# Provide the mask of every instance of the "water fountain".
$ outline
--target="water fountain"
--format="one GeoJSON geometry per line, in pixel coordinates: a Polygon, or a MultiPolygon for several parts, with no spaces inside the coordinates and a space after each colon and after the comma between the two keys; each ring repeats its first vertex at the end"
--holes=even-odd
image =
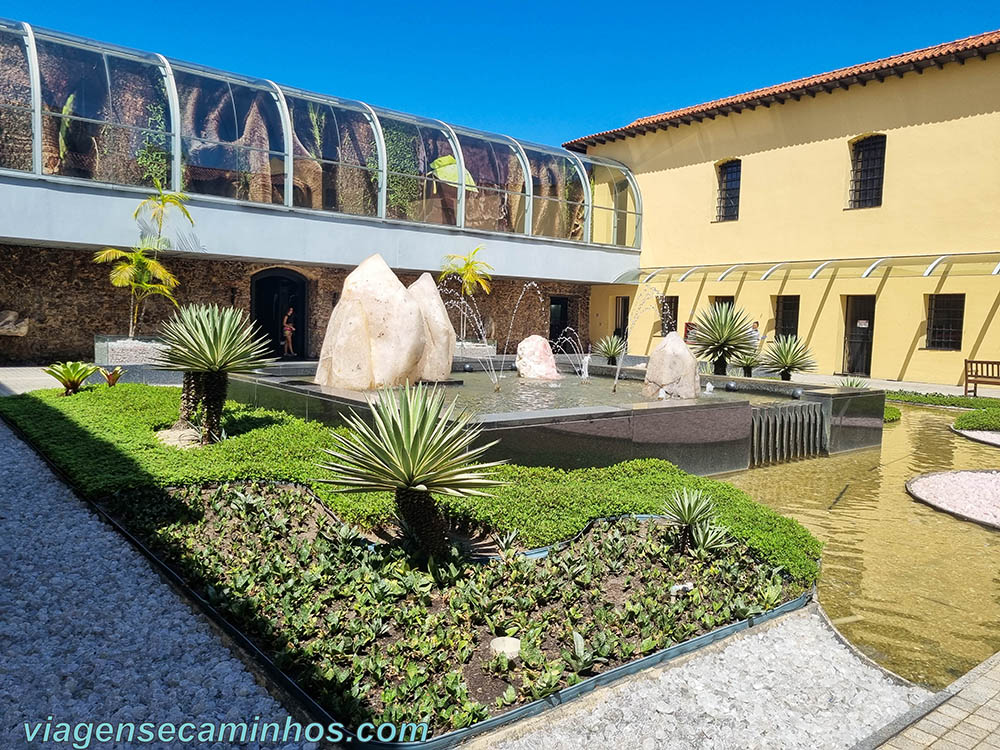
{"type": "Polygon", "coordinates": [[[590,350],[589,345],[585,350],[579,333],[573,327],[566,327],[556,339],[549,342],[554,352],[562,353],[567,359],[577,376],[583,381],[589,380],[589,372],[590,350]]]}
{"type": "MultiPolygon", "coordinates": [[[[661,307],[655,287],[651,285],[645,285],[639,287],[629,312],[624,333],[625,347],[625,354],[617,359],[612,388],[612,392],[617,392],[621,369],[630,349],[630,338],[635,326],[634,322],[638,313],[649,310],[655,314],[657,318],[661,318],[661,307]]],[[[677,321],[670,321],[672,327],[676,329],[677,321]]]]}

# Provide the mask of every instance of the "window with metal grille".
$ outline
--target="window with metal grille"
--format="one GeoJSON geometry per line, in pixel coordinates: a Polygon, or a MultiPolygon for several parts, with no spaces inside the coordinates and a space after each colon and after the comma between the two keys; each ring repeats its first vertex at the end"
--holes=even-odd
{"type": "Polygon", "coordinates": [[[735,297],[731,295],[716,295],[714,296],[710,296],[710,303],[713,305],[727,305],[730,307],[735,307],[735,297]]]}
{"type": "Polygon", "coordinates": [[[741,175],[741,160],[733,159],[717,166],[718,180],[717,221],[730,221],[737,220],[739,216],[739,206],[741,175]]]}
{"type": "Polygon", "coordinates": [[[775,334],[785,336],[797,336],[799,315],[800,299],[799,295],[777,295],[775,299],[775,334]]]}
{"type": "Polygon", "coordinates": [[[852,143],[852,168],[850,202],[850,208],[858,208],[877,207],[881,205],[883,188],[886,140],[886,135],[879,134],[866,137],[852,143]]]}
{"type": "Polygon", "coordinates": [[[964,294],[928,294],[926,349],[960,350],[962,342],[962,332],[964,317],[964,294]]]}
{"type": "Polygon", "coordinates": [[[677,331],[678,300],[678,296],[658,295],[657,299],[658,301],[660,313],[661,335],[665,336],[670,332],[677,331]]]}

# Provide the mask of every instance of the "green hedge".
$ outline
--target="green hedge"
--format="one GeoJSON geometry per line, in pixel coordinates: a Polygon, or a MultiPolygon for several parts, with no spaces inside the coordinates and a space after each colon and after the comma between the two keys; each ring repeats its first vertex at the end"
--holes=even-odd
{"type": "MultiPolygon", "coordinates": [[[[222,426],[230,438],[214,445],[186,450],[162,444],[154,433],[176,421],[180,389],[122,383],[114,388],[93,385],[75,396],[62,397],[59,390],[40,391],[0,399],[0,414],[18,427],[88,496],[94,499],[124,490],[146,486],[174,486],[243,479],[293,481],[308,484],[344,520],[370,529],[391,521],[394,503],[389,493],[341,494],[319,481],[324,473],[316,465],[329,441],[326,426],[286,414],[228,402],[222,426]]],[[[768,562],[785,567],[793,577],[808,583],[817,577],[820,543],[799,523],[753,501],[747,494],[729,484],[688,474],[668,462],[653,459],[630,461],[610,467],[568,471],[550,468],[504,466],[499,473],[510,483],[487,498],[440,498],[451,511],[498,530],[517,530],[521,544],[540,547],[579,533],[592,518],[627,513],[656,513],[665,496],[685,486],[705,489],[716,499],[720,522],[768,562]]]]}
{"type": "Polygon", "coordinates": [[[995,431],[1000,431],[1000,408],[994,408],[984,409],[967,412],[960,414],[956,419],[954,423],[955,429],[964,430],[995,431]]]}
{"type": "Polygon", "coordinates": [[[901,417],[901,412],[899,408],[887,404],[884,408],[884,414],[883,423],[890,423],[900,421],[901,417]]]}
{"type": "Polygon", "coordinates": [[[987,397],[977,397],[941,394],[942,393],[920,393],[908,391],[886,391],[886,399],[908,403],[965,408],[1000,408],[1000,399],[987,397]]]}

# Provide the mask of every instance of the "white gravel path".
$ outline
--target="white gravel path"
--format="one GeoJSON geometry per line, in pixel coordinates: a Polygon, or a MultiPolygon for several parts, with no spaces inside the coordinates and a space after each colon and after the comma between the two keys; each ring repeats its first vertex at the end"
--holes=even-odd
{"type": "MultiPolygon", "coordinates": [[[[54,722],[171,722],[252,721],[255,716],[284,725],[288,712],[254,681],[253,677],[213,632],[205,619],[191,610],[123,539],[97,519],[4,424],[0,421],[0,747],[4,750],[72,745],[26,744],[23,722],[45,721],[51,715],[54,722]]],[[[183,747],[258,748],[258,743],[189,745],[183,747]]],[[[182,747],[180,743],[141,745],[145,748],[182,747]]],[[[91,748],[118,748],[126,745],[92,743],[91,748]]]]}
{"type": "Polygon", "coordinates": [[[907,483],[908,491],[922,501],[941,510],[988,525],[1000,528],[1000,471],[952,471],[935,473],[916,477],[907,483]]]}
{"type": "Polygon", "coordinates": [[[975,441],[1000,447],[1000,431],[980,430],[954,430],[960,434],[975,441]]]}
{"type": "Polygon", "coordinates": [[[810,609],[787,616],[777,623],[697,654],[682,663],[650,671],[633,680],[598,691],[589,697],[541,715],[528,730],[515,728],[484,746],[497,750],[569,750],[579,748],[642,750],[824,749],[849,748],[931,695],[923,689],[902,686],[860,659],[836,638],[817,611],[810,609]]]}

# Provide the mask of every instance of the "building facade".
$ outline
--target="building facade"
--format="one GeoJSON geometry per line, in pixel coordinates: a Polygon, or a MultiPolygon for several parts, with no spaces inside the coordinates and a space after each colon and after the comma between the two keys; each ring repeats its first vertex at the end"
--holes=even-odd
{"type": "MultiPolygon", "coordinates": [[[[127,331],[128,293],[109,284],[108,267],[93,264],[93,252],[107,246],[127,248],[157,228],[137,225],[132,212],[157,184],[189,195],[193,227],[175,215],[163,234],[171,240],[162,257],[178,278],[177,302],[213,302],[244,307],[277,344],[284,310],[295,307],[296,351],[316,358],[325,326],[347,272],[370,254],[380,253],[405,281],[440,269],[445,254],[466,254],[481,245],[479,257],[495,267],[494,292],[477,298],[486,336],[502,346],[529,334],[572,328],[588,339],[590,285],[609,282],[638,267],[641,203],[634,177],[619,163],[290,87],[0,19],[0,309],[28,322],[12,335],[0,328],[0,363],[40,363],[93,356],[93,336],[127,331]]],[[[152,298],[143,322],[147,334],[174,309],[165,299],[152,298]]]]}
{"type": "Polygon", "coordinates": [[[686,326],[704,306],[722,300],[745,310],[767,336],[795,333],[809,344],[822,374],[852,373],[879,378],[953,384],[962,382],[964,359],[1000,359],[1000,54],[999,31],[635,121],[628,126],[564,144],[569,148],[619,161],[631,167],[645,200],[640,271],[624,284],[594,287],[591,300],[591,335],[596,338],[623,327],[622,306],[631,311],[631,353],[646,354],[666,329],[686,326]]]}

